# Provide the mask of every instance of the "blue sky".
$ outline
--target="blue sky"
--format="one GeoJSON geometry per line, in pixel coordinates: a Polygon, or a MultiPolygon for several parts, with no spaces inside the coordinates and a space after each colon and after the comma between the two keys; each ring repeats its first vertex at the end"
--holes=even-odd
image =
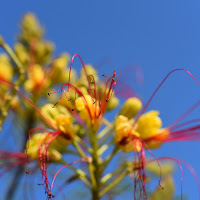
{"type": "MultiPolygon", "coordinates": [[[[80,54],[85,63],[90,63],[96,65],[105,57],[109,57],[113,62],[117,72],[124,69],[127,82],[135,87],[142,98],[146,102],[155,89],[165,76],[172,70],[178,68],[186,68],[200,80],[200,2],[197,0],[170,0],[166,1],[154,0],[145,0],[141,1],[131,0],[122,1],[116,0],[107,1],[105,0],[99,1],[89,0],[67,1],[65,0],[53,1],[42,0],[28,1],[23,0],[15,1],[8,0],[1,2],[0,23],[0,32],[8,43],[12,45],[18,31],[18,23],[24,13],[28,11],[34,12],[38,17],[47,30],[46,35],[47,39],[54,41],[56,45],[56,56],[65,51],[71,54],[78,53],[80,54]],[[140,86],[136,86],[134,80],[136,74],[132,74],[123,66],[133,65],[141,67],[144,73],[144,84],[140,86]]],[[[166,82],[155,97],[149,107],[149,109],[159,109],[165,126],[169,125],[188,108],[193,104],[199,100],[200,86],[188,75],[183,72],[175,72],[166,82]]],[[[191,164],[200,177],[199,142],[185,143],[171,143],[165,144],[162,148],[155,152],[155,156],[170,156],[183,159],[191,164]]],[[[189,199],[198,199],[198,191],[193,178],[188,171],[184,167],[183,192],[189,196],[189,199]]],[[[177,194],[180,193],[180,173],[178,169],[175,176],[177,194]]],[[[198,118],[200,108],[189,115],[187,119],[198,118]]],[[[100,73],[112,72],[113,68],[110,69],[105,67],[100,68],[100,73]]]]}

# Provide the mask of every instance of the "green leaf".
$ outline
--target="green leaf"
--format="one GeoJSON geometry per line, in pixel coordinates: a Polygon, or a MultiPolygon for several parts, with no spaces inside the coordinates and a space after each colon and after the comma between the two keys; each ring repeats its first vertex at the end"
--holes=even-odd
{"type": "Polygon", "coordinates": [[[171,200],[173,199],[174,191],[174,182],[171,176],[170,175],[166,176],[164,180],[161,183],[162,189],[159,185],[153,194],[150,198],[150,200],[171,200]]]}
{"type": "Polygon", "coordinates": [[[174,169],[174,165],[171,163],[158,163],[160,164],[160,168],[157,162],[152,162],[146,165],[146,169],[151,173],[157,176],[160,176],[160,171],[161,173],[161,176],[165,176],[171,173],[171,171],[172,173],[174,169]],[[161,171],[160,170],[161,168],[161,171]]]}

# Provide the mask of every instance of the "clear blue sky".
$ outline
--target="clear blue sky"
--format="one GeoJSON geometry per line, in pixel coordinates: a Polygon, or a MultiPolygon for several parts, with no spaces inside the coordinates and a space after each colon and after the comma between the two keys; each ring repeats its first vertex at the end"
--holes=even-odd
{"type": "MultiPolygon", "coordinates": [[[[96,64],[105,57],[110,57],[115,65],[117,71],[130,64],[135,64],[143,69],[145,84],[139,87],[136,87],[138,92],[143,98],[145,102],[167,73],[173,69],[178,68],[186,68],[200,80],[200,1],[196,0],[170,0],[166,1],[156,0],[145,0],[141,1],[131,0],[122,1],[114,0],[109,1],[105,0],[97,1],[87,0],[69,1],[65,0],[53,1],[49,1],[45,0],[41,1],[36,0],[32,1],[22,0],[14,1],[8,0],[1,2],[0,23],[0,32],[9,44],[13,44],[15,35],[18,31],[17,25],[23,14],[28,11],[36,13],[40,20],[47,30],[46,35],[48,39],[56,42],[56,54],[66,51],[72,55],[78,52],[86,63],[96,64]]],[[[200,92],[200,87],[193,79],[183,72],[175,72],[167,81],[163,86],[150,105],[149,109],[156,109],[160,110],[164,125],[167,126],[172,122],[194,103],[199,100],[200,92]]],[[[155,152],[155,156],[169,156],[181,158],[190,163],[194,168],[200,177],[200,150],[198,142],[188,143],[184,143],[171,143],[165,144],[162,148],[155,152]]],[[[183,193],[187,194],[191,200],[198,199],[198,191],[193,178],[185,167],[184,169],[183,188],[183,193]]],[[[177,194],[180,194],[180,173],[178,168],[175,177],[177,194]]],[[[198,118],[200,107],[187,118],[189,119],[198,118]]],[[[127,81],[132,84],[132,76],[134,79],[134,72],[131,76],[127,69],[127,81]]],[[[99,70],[105,74],[106,67],[99,70]]]]}

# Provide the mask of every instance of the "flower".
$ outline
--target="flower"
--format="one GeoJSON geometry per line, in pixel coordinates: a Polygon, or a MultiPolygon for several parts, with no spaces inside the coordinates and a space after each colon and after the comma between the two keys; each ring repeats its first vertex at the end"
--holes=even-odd
{"type": "Polygon", "coordinates": [[[132,150],[136,151],[140,151],[141,149],[139,143],[137,145],[133,145],[133,138],[135,138],[135,142],[140,136],[140,134],[134,130],[133,131],[132,126],[130,122],[129,120],[128,122],[128,118],[122,115],[119,115],[116,120],[115,133],[115,141],[120,147],[123,151],[128,152],[132,151],[132,150]]]}
{"type": "Polygon", "coordinates": [[[25,84],[24,86],[27,91],[36,93],[41,92],[44,88],[48,87],[49,83],[49,81],[46,75],[45,76],[45,71],[40,65],[36,64],[32,66],[28,72],[28,78],[25,82],[25,84]]]}
{"type": "Polygon", "coordinates": [[[61,132],[60,137],[66,138],[65,139],[65,146],[72,142],[73,139],[76,131],[74,125],[73,127],[73,123],[74,119],[72,115],[68,110],[67,108],[61,105],[59,105],[56,107],[52,109],[53,104],[47,104],[41,108],[41,111],[46,118],[54,125],[56,130],[61,132]]]}
{"type": "Polygon", "coordinates": [[[97,74],[96,73],[92,74],[88,74],[91,72],[95,72],[93,68],[89,65],[85,66],[81,58],[78,54],[75,54],[72,58],[69,74],[69,82],[64,84],[61,89],[57,91],[52,93],[48,93],[50,96],[50,94],[54,94],[60,91],[61,95],[59,100],[55,105],[59,102],[60,102],[62,97],[63,91],[69,102],[72,98],[67,97],[69,90],[73,90],[74,94],[72,109],[70,110],[74,111],[75,106],[79,112],[80,118],[81,118],[86,121],[87,125],[91,127],[96,131],[99,129],[100,124],[100,120],[102,117],[105,111],[106,111],[107,105],[113,94],[113,91],[115,87],[116,83],[115,76],[116,72],[114,70],[114,74],[111,77],[103,75],[101,76],[108,78],[108,80],[106,81],[103,93],[99,90],[98,89],[96,84],[98,80],[97,78],[97,74]],[[77,87],[71,84],[70,82],[70,78],[72,67],[72,66],[75,56],[78,56],[81,61],[83,68],[83,69],[81,73],[81,80],[83,79],[86,83],[83,84],[84,87],[87,82],[87,85],[86,90],[82,90],[83,88],[78,85],[77,87]],[[65,86],[67,86],[67,93],[65,90],[65,86]],[[83,78],[83,73],[85,76],[84,80],[83,78]]]}
{"type": "Polygon", "coordinates": [[[169,134],[168,129],[162,129],[162,121],[160,117],[159,116],[159,112],[153,110],[143,114],[139,117],[136,123],[135,122],[132,118],[133,117],[140,111],[142,105],[141,101],[137,98],[133,97],[135,98],[129,98],[124,104],[116,120],[115,124],[115,139],[116,143],[120,146],[120,148],[126,152],[129,152],[133,150],[137,152],[141,150],[141,141],[146,141],[147,144],[149,148],[157,148],[162,144],[162,140],[169,134]],[[158,135],[162,134],[162,138],[159,138],[161,139],[156,141],[149,139],[158,135]],[[134,146],[133,144],[134,141],[134,146]]]}
{"type": "MultiPolygon", "coordinates": [[[[179,70],[187,72],[196,82],[200,85],[196,78],[188,71],[184,69],[175,69],[168,74],[159,85],[154,92],[147,103],[141,110],[139,116],[134,119],[129,120],[129,118],[122,115],[118,115],[115,124],[115,139],[116,143],[123,151],[127,152],[134,151],[135,153],[134,168],[138,168],[137,177],[140,177],[135,179],[135,188],[139,187],[140,195],[140,199],[146,199],[145,182],[146,172],[146,167],[145,148],[150,152],[157,162],[160,168],[158,160],[151,151],[150,149],[159,148],[163,142],[178,141],[191,141],[200,139],[200,125],[195,123],[200,121],[198,119],[189,121],[181,124],[177,124],[181,121],[198,106],[199,106],[200,102],[198,102],[187,111],[176,121],[166,128],[162,128],[162,121],[159,116],[159,112],[154,110],[149,111],[145,113],[145,111],[153,98],[162,85],[169,76],[172,73],[179,70]]],[[[176,161],[180,165],[178,161],[172,158],[166,157],[166,159],[170,159],[176,161]]],[[[130,111],[135,109],[133,104],[133,108],[129,108],[130,111]]],[[[138,113],[135,111],[134,116],[138,113]]],[[[160,180],[161,178],[161,170],[160,172],[160,180]]],[[[126,106],[122,106],[123,109],[126,106]]],[[[160,185],[161,189],[163,187],[160,185]]]]}
{"type": "Polygon", "coordinates": [[[2,80],[10,83],[12,81],[13,75],[13,68],[7,55],[3,54],[0,54],[0,79],[2,80]]]}

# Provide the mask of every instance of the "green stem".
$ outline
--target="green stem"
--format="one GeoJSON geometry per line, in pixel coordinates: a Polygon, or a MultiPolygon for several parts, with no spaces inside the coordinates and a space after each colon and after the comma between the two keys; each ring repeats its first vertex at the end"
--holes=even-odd
{"type": "Polygon", "coordinates": [[[92,174],[93,174],[95,178],[95,182],[93,183],[92,192],[92,200],[99,200],[100,198],[99,194],[100,186],[100,176],[101,178],[100,167],[98,157],[98,138],[96,132],[92,131],[91,132],[91,146],[93,150],[92,153],[92,164],[93,169],[92,174]]]}
{"type": "Polygon", "coordinates": [[[87,146],[82,140],[80,137],[76,136],[75,135],[75,140],[79,143],[80,143],[83,148],[85,148],[90,154],[92,151],[92,149],[87,146]]]}
{"type": "Polygon", "coordinates": [[[110,126],[106,126],[98,135],[98,139],[100,139],[106,135],[113,127],[112,125],[110,126]]]}
{"type": "Polygon", "coordinates": [[[101,182],[102,187],[105,183],[106,185],[106,182],[112,178],[112,177],[121,172],[124,168],[124,166],[121,166],[121,167],[114,171],[105,175],[106,176],[102,177],[101,182]]]}
{"type": "Polygon", "coordinates": [[[122,173],[112,182],[100,192],[99,196],[101,197],[109,191],[114,187],[128,174],[128,170],[127,170],[122,173]]]}
{"type": "Polygon", "coordinates": [[[11,48],[7,43],[3,43],[2,46],[2,47],[8,54],[15,63],[19,69],[20,74],[23,74],[24,72],[24,67],[17,57],[16,55],[11,48]]]}
{"type": "Polygon", "coordinates": [[[73,143],[74,146],[77,150],[81,157],[84,157],[82,158],[86,157],[86,155],[77,142],[74,140],[73,143]]]}
{"type": "Polygon", "coordinates": [[[112,126],[112,128],[111,127],[107,128],[107,127],[105,128],[107,130],[107,132],[105,132],[105,134],[103,136],[102,140],[100,141],[99,145],[101,147],[102,145],[105,144],[106,141],[109,139],[110,136],[112,135],[114,126],[112,126]],[[107,129],[106,128],[107,128],[107,129]]]}
{"type": "MultiPolygon", "coordinates": [[[[92,162],[90,162],[88,163],[89,167],[89,172],[91,177],[91,181],[93,186],[96,185],[96,182],[93,170],[94,168],[92,164],[92,162]]],[[[84,157],[82,158],[86,157],[86,155],[79,145],[76,141],[73,141],[73,144],[74,146],[77,150],[81,157],[84,157]]]]}
{"type": "Polygon", "coordinates": [[[66,149],[62,150],[62,153],[65,154],[71,154],[77,156],[79,156],[79,153],[71,150],[69,149],[66,149]]]}

